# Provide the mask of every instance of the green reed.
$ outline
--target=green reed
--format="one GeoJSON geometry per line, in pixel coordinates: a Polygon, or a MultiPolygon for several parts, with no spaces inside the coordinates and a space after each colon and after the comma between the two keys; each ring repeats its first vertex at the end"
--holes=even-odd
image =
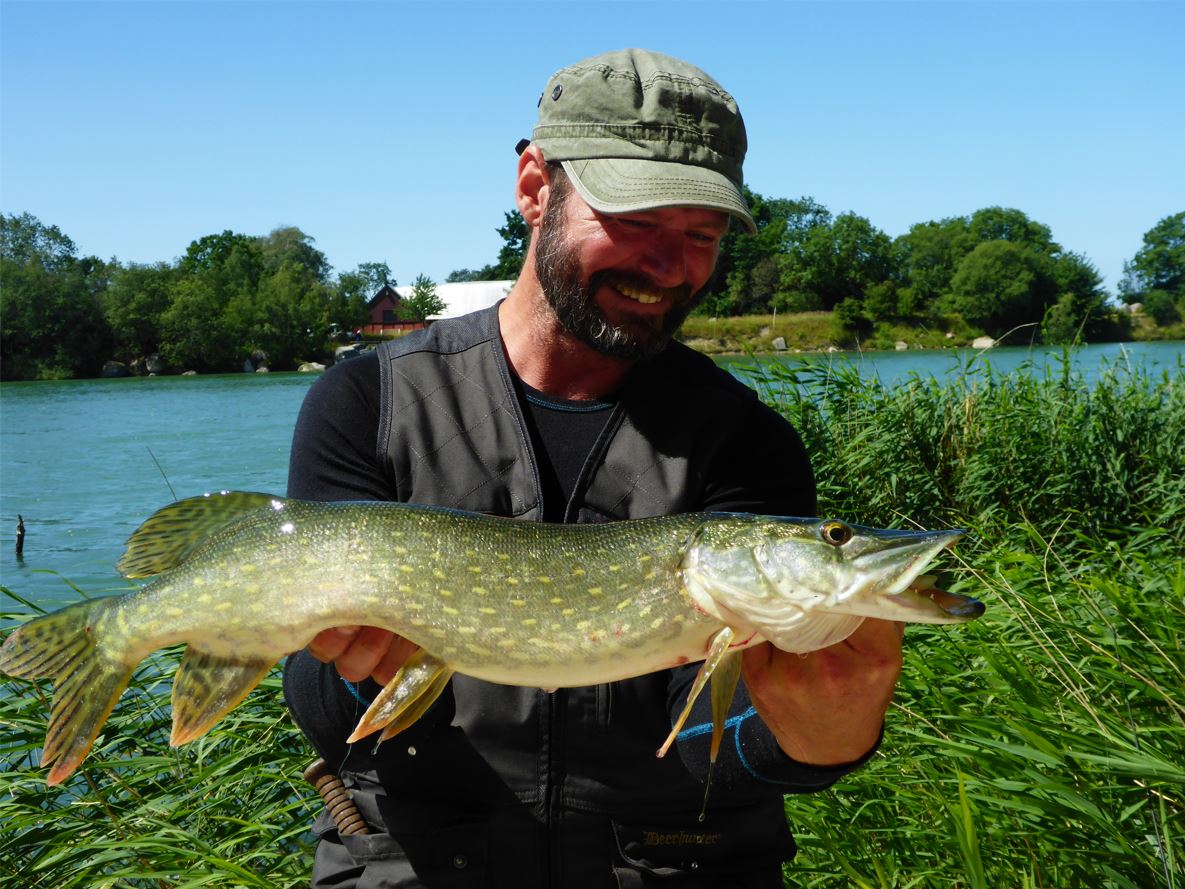
{"type": "MultiPolygon", "coordinates": [[[[944,587],[985,600],[988,614],[968,626],[909,628],[904,670],[881,750],[869,765],[822,794],[787,797],[787,815],[801,846],[785,877],[790,887],[1182,887],[1185,823],[1185,372],[1152,377],[1114,367],[1093,387],[1071,372],[1001,375],[979,361],[945,380],[914,379],[892,388],[829,369],[765,371],[759,381],[764,394],[794,421],[814,458],[823,512],[874,525],[966,526],[971,534],[942,565],[944,587]]],[[[74,887],[293,887],[307,883],[312,853],[313,792],[299,778],[312,753],[286,716],[276,673],[204,738],[177,751],[168,748],[168,684],[177,656],[165,651],[142,665],[81,770],[61,788],[47,789],[36,760],[45,731],[47,696],[26,683],[0,678],[0,885],[74,887]]],[[[37,610],[6,590],[12,603],[0,622],[37,610]]]]}
{"type": "Polygon", "coordinates": [[[881,750],[873,762],[820,797],[788,797],[786,813],[800,840],[801,854],[786,871],[788,886],[1181,887],[1185,826],[1185,375],[1181,368],[1158,377],[1112,366],[1093,387],[1069,370],[1068,360],[1059,373],[999,375],[983,364],[944,381],[916,378],[893,388],[828,369],[765,372],[761,388],[799,429],[816,464],[822,512],[872,524],[961,525],[971,530],[944,572],[945,588],[984,599],[988,613],[973,625],[908,629],[905,666],[881,750]]]}

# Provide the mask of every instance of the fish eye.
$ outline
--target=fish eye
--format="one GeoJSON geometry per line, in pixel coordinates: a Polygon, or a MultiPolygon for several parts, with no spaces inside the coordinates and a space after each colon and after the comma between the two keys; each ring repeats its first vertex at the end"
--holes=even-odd
{"type": "Polygon", "coordinates": [[[850,527],[838,521],[828,521],[823,524],[820,529],[820,534],[825,541],[836,546],[842,546],[852,539],[853,533],[850,527]]]}

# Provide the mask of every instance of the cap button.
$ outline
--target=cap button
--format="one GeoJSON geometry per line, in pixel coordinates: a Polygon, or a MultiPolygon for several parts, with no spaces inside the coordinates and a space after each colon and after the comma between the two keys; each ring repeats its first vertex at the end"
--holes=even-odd
{"type": "Polygon", "coordinates": [[[553,101],[557,101],[563,93],[563,85],[557,84],[554,88],[552,92],[551,97],[553,101]]]}

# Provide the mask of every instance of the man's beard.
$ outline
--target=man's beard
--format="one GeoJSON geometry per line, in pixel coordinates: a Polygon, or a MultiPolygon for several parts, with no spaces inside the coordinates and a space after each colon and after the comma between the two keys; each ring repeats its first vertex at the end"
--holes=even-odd
{"type": "Polygon", "coordinates": [[[608,270],[592,273],[587,286],[582,283],[577,251],[569,244],[566,235],[562,201],[552,201],[547,207],[541,224],[535,262],[535,271],[547,300],[564,328],[579,340],[604,356],[631,361],[643,360],[661,352],[690,312],[698,303],[708,289],[707,285],[693,296],[687,284],[672,288],[660,288],[644,277],[608,270]],[[599,287],[621,285],[650,293],[661,294],[672,306],[662,318],[628,317],[620,321],[609,320],[594,300],[599,287]]]}

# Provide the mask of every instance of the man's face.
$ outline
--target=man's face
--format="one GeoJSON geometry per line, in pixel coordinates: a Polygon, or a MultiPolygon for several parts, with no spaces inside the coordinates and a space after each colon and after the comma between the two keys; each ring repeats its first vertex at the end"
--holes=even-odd
{"type": "Polygon", "coordinates": [[[630,361],[644,359],[660,352],[705,292],[711,280],[722,237],[729,225],[723,212],[691,208],[673,208],[612,216],[592,210],[566,181],[552,189],[541,223],[536,253],[536,273],[547,298],[563,327],[580,341],[606,356],[630,361]]]}

